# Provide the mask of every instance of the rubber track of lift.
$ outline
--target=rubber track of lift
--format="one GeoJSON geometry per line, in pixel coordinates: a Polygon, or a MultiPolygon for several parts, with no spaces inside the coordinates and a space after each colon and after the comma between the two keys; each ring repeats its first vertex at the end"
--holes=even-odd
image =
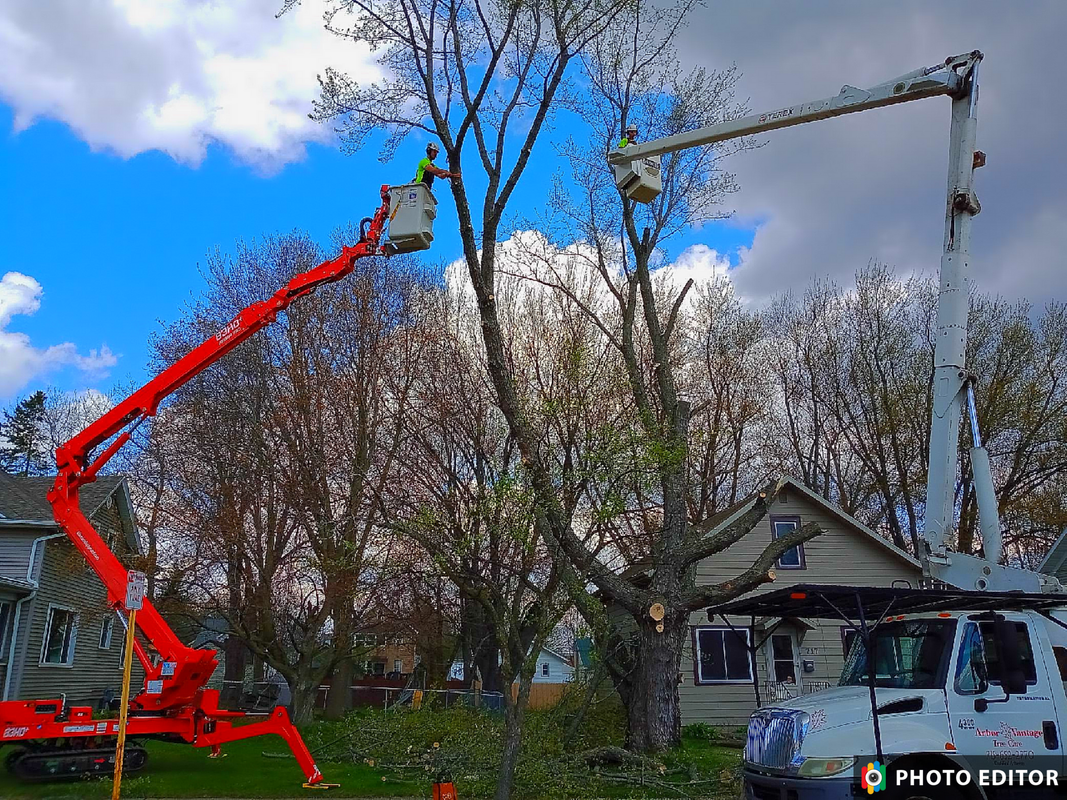
{"type": "MultiPolygon", "coordinates": [[[[24,782],[40,782],[74,780],[100,775],[112,776],[114,771],[115,747],[106,748],[64,749],[41,749],[14,751],[4,761],[9,772],[24,782]]],[[[126,746],[123,765],[123,774],[141,771],[147,762],[148,756],[146,749],[137,745],[126,746]]]]}

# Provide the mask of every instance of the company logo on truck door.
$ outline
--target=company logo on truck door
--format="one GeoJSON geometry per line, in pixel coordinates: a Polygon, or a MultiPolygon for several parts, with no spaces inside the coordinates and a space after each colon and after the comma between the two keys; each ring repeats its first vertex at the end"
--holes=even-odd
{"type": "Polygon", "coordinates": [[[22,727],[5,727],[1,738],[15,738],[25,736],[28,732],[29,728],[24,726],[22,727]]]}

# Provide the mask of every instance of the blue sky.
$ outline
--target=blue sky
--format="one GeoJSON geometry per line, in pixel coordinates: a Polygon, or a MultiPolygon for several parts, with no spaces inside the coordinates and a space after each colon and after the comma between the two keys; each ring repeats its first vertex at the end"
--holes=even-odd
{"type": "MultiPolygon", "coordinates": [[[[148,337],[204,286],[196,268],[209,250],[278,231],[304,229],[325,243],[332,229],[374,210],[378,185],[409,179],[426,140],[409,139],[391,164],[379,164],[373,144],[356,156],[342,155],[328,128],[307,120],[322,69],[331,65],[364,82],[381,78],[374,54],[323,30],[322,14],[328,0],[306,0],[278,19],[276,4],[259,0],[98,0],[8,0],[0,6],[0,355],[0,407],[39,385],[106,390],[120,380],[144,381],[148,337]]],[[[979,46],[985,52],[977,145],[990,155],[976,186],[984,210],[975,223],[971,262],[974,281],[983,291],[1042,303],[1067,297],[1067,163],[1061,148],[1067,114],[1048,92],[1067,77],[1065,65],[1053,59],[1037,77],[1030,53],[1056,52],[1067,29],[1067,5],[1060,0],[1029,0],[1024,11],[996,0],[973,0],[964,18],[951,6],[910,0],[878,5],[836,0],[784,5],[778,0],[726,1],[696,11],[678,39],[680,66],[722,69],[736,63],[743,75],[737,94],[758,112],[834,95],[844,83],[866,87],[979,46]]],[[[941,247],[947,159],[948,102],[940,98],[775,133],[760,148],[731,160],[742,190],[730,200],[738,219],[687,233],[673,243],[668,254],[727,253],[737,293],[751,303],[825,279],[846,283],[872,259],[887,263],[901,275],[936,273],[941,247]]],[[[537,152],[512,208],[538,210],[557,164],[548,145],[537,152]]],[[[443,188],[431,262],[444,264],[459,256],[450,193],[443,188]]],[[[570,131],[563,120],[551,138],[564,139],[570,131]]]]}
{"type": "MultiPolygon", "coordinates": [[[[236,157],[226,145],[210,144],[205,160],[196,165],[184,164],[157,150],[126,158],[104,150],[94,151],[64,123],[44,119],[16,134],[12,108],[0,104],[0,171],[5,208],[0,216],[0,236],[6,244],[0,262],[0,273],[17,270],[35,278],[44,290],[37,312],[13,317],[6,330],[27,334],[35,347],[71,341],[81,353],[107,344],[118,360],[106,377],[64,366],[32,377],[19,394],[50,384],[67,391],[93,387],[105,391],[117,380],[147,380],[148,337],[163,321],[176,319],[185,303],[204,286],[198,267],[205,253],[216,246],[232,252],[235,242],[295,229],[306,230],[325,245],[333,228],[371,213],[378,203],[377,186],[408,179],[424,145],[412,138],[389,165],[380,163],[372,146],[354,155],[343,154],[337,146],[309,143],[305,158],[269,172],[236,157]]],[[[512,207],[533,210],[542,205],[556,164],[550,149],[544,146],[533,162],[512,207]]],[[[437,188],[441,209],[435,228],[436,244],[425,256],[432,263],[452,261],[461,255],[450,194],[445,186],[437,188]]],[[[751,229],[718,223],[680,238],[671,247],[673,253],[701,242],[723,252],[751,243],[751,229]]]]}

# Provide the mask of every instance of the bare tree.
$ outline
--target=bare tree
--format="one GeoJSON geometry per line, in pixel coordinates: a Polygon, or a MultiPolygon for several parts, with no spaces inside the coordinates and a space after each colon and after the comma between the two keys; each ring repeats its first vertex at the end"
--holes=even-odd
{"type": "MultiPolygon", "coordinates": [[[[722,393],[717,403],[698,392],[685,396],[700,380],[688,381],[693,345],[681,332],[689,312],[685,306],[693,281],[679,287],[656,278],[660,245],[674,233],[726,215],[719,206],[737,186],[723,167],[724,157],[751,144],[743,141],[730,146],[693,148],[666,155],[661,164],[663,192],[646,207],[625,199],[616,189],[602,158],[619,129],[638,118],[647,137],[666,136],[743,115],[745,107],[734,100],[737,70],[680,72],[674,61],[672,41],[692,4],[684,3],[653,14],[639,4],[624,11],[585,56],[585,68],[594,91],[582,110],[595,134],[587,148],[568,147],[572,178],[582,189],[577,201],[560,194],[554,207],[590,251],[589,269],[599,275],[610,301],[602,312],[581,301],[547,259],[542,282],[564,293],[587,312],[615,352],[626,377],[626,397],[633,434],[628,486],[621,497],[631,519],[637,511],[645,544],[641,560],[621,575],[603,568],[581,541],[560,537],[574,562],[581,565],[606,601],[626,613],[630,631],[607,631],[596,614],[589,617],[611,657],[607,662],[628,710],[628,745],[643,752],[661,750],[681,740],[678,674],[691,612],[747,592],[773,578],[776,557],[820,532],[814,524],[770,544],[750,568],[717,586],[698,586],[695,577],[695,563],[722,551],[748,533],[767,514],[766,495],[730,529],[709,535],[711,514],[721,509],[721,472],[712,462],[697,470],[691,457],[693,402],[711,427],[700,431],[717,456],[716,436],[730,436],[735,466],[727,495],[737,499],[746,437],[759,406],[722,393]],[[709,514],[694,518],[691,509],[709,514]]],[[[730,330],[730,321],[704,318],[701,323],[747,347],[748,371],[760,341],[758,323],[752,331],[730,330]]],[[[739,312],[705,293],[701,311],[706,314],[739,312]]],[[[741,370],[747,358],[742,352],[733,366],[741,370]]],[[[732,365],[719,361],[713,369],[729,370],[732,365]]],[[[706,333],[704,347],[714,346],[706,333]]]]}

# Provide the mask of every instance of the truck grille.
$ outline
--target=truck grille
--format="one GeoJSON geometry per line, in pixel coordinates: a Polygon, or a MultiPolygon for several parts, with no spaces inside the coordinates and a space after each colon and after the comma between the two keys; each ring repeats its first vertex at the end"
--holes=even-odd
{"type": "Polygon", "coordinates": [[[790,767],[800,751],[802,743],[808,727],[808,714],[802,711],[778,709],[757,710],[750,719],[745,750],[745,759],[748,763],[776,770],[784,770],[790,767]]]}

